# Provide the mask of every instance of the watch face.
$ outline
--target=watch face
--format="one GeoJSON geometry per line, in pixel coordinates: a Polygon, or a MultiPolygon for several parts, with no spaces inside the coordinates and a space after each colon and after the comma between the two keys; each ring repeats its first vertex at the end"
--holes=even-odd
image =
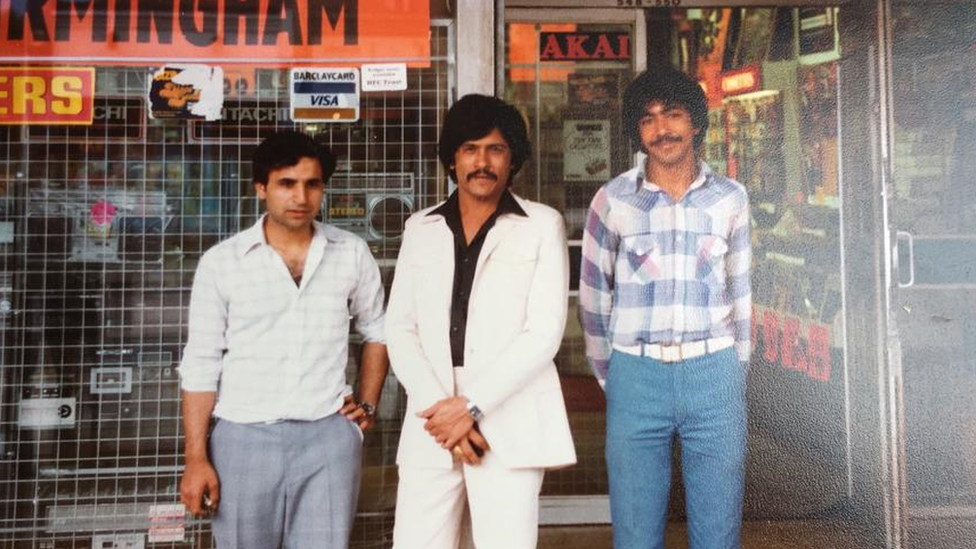
{"type": "Polygon", "coordinates": [[[369,416],[373,416],[375,412],[375,408],[371,403],[362,402],[359,407],[369,416]]]}

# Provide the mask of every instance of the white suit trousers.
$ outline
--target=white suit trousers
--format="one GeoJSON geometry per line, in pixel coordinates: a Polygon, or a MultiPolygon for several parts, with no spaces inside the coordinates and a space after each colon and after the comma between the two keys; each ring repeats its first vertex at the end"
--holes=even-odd
{"type": "MultiPolygon", "coordinates": [[[[543,468],[508,469],[489,448],[478,466],[466,465],[456,460],[452,469],[400,466],[394,530],[393,549],[459,549],[464,531],[465,505],[470,515],[470,534],[476,549],[536,549],[538,534],[539,496],[544,475],[543,468]]],[[[467,372],[462,368],[455,368],[455,382],[457,394],[463,394],[464,383],[467,372]]]]}
{"type": "Polygon", "coordinates": [[[544,469],[510,469],[503,466],[489,449],[479,466],[471,466],[458,463],[451,470],[400,466],[394,533],[394,549],[459,549],[465,505],[468,505],[471,519],[471,535],[476,549],[536,549],[538,531],[539,495],[544,474],[544,469]]]}

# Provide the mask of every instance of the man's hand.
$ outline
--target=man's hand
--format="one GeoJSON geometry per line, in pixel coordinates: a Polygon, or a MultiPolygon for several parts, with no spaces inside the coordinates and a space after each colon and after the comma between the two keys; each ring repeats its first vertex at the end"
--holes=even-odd
{"type": "Polygon", "coordinates": [[[424,411],[418,413],[418,417],[427,419],[424,427],[444,449],[451,449],[472,430],[474,423],[467,409],[468,400],[462,396],[456,396],[443,399],[424,411]]]}
{"type": "Polygon", "coordinates": [[[477,429],[472,429],[467,435],[461,439],[457,445],[452,448],[452,454],[464,463],[470,465],[479,465],[482,457],[490,448],[488,442],[477,429]]]}
{"type": "Polygon", "coordinates": [[[375,417],[368,415],[362,407],[356,401],[351,395],[346,395],[344,405],[339,412],[351,421],[355,421],[363,432],[372,427],[375,422],[375,417]]]}
{"type": "Polygon", "coordinates": [[[216,512],[220,497],[219,481],[215,470],[209,461],[205,460],[187,462],[180,485],[181,500],[190,513],[197,517],[209,515],[216,512]]]}

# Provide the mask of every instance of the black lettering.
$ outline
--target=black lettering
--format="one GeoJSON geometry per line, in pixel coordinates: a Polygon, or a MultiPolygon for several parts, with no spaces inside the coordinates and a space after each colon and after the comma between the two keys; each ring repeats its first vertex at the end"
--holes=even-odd
{"type": "Polygon", "coordinates": [[[173,0],[137,0],[138,7],[137,28],[137,42],[143,43],[152,41],[151,27],[155,26],[160,44],[172,44],[173,14],[173,0]]]}
{"type": "Polygon", "coordinates": [[[344,45],[358,45],[358,6],[359,0],[308,0],[308,45],[316,45],[321,44],[322,26],[321,16],[324,9],[331,27],[334,31],[338,24],[340,14],[344,14],[343,24],[344,30],[344,45]]]}
{"type": "Polygon", "coordinates": [[[57,0],[56,7],[55,30],[55,41],[70,41],[71,13],[73,7],[79,20],[83,20],[92,6],[94,5],[92,17],[92,42],[106,42],[107,32],[108,0],[57,0]]]}
{"type": "Polygon", "coordinates": [[[212,45],[217,40],[217,0],[180,0],[180,28],[187,40],[193,45],[202,47],[212,45]],[[195,1],[203,18],[202,28],[197,30],[194,5],[195,1]]]}
{"type": "Polygon", "coordinates": [[[113,39],[114,42],[128,42],[130,34],[130,8],[131,4],[130,0],[115,0],[113,39]]]}
{"type": "Polygon", "coordinates": [[[24,19],[25,13],[30,21],[31,34],[34,40],[41,41],[51,41],[47,28],[42,9],[47,0],[11,0],[8,20],[7,39],[12,40],[22,40],[24,36],[24,19]]]}
{"type": "Polygon", "coordinates": [[[224,27],[223,43],[229,45],[238,45],[239,23],[240,18],[245,17],[245,43],[249,45],[257,45],[260,32],[259,27],[259,0],[225,0],[224,27]]]}
{"type": "Polygon", "coordinates": [[[289,45],[302,45],[300,22],[296,0],[269,0],[265,21],[265,26],[261,45],[277,45],[277,35],[283,32],[287,32],[289,45]]]}

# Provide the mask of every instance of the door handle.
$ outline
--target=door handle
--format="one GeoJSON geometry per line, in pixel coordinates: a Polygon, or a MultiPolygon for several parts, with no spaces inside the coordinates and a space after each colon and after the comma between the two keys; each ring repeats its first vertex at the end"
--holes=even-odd
{"type": "Polygon", "coordinates": [[[906,231],[899,230],[895,232],[895,248],[893,256],[897,279],[897,284],[899,288],[907,288],[913,286],[915,282],[914,240],[913,235],[906,231]],[[899,265],[899,248],[902,241],[906,242],[907,246],[908,266],[908,271],[909,277],[908,281],[903,283],[901,279],[899,265]]]}

